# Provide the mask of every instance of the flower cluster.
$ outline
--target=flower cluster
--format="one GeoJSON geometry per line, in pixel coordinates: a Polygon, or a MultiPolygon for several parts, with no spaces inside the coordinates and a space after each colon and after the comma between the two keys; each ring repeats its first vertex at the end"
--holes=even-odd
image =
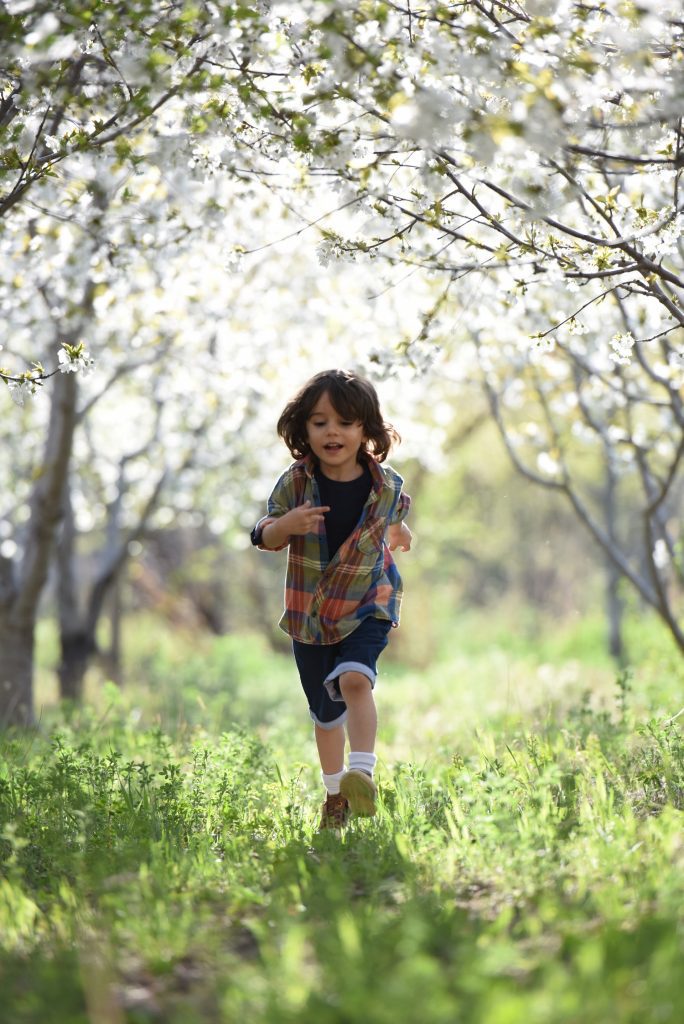
{"type": "Polygon", "coordinates": [[[614,362],[620,365],[627,365],[631,364],[632,352],[635,344],[635,340],[631,333],[617,333],[611,338],[610,343],[611,348],[610,357],[614,362]]]}
{"type": "Polygon", "coordinates": [[[20,407],[24,406],[26,398],[34,395],[41,383],[30,376],[30,372],[6,381],[13,401],[20,407]]]}
{"type": "Polygon", "coordinates": [[[335,260],[345,262],[352,262],[355,257],[355,250],[353,249],[340,238],[331,234],[327,234],[321,243],[317,246],[316,252],[318,260],[321,266],[326,267],[330,264],[331,260],[335,260]]]}
{"type": "Polygon", "coordinates": [[[85,376],[92,372],[94,365],[94,361],[85,350],[83,342],[79,342],[76,346],[72,346],[64,341],[58,355],[59,371],[63,373],[73,373],[80,372],[85,376]]]}
{"type": "Polygon", "coordinates": [[[4,380],[8,387],[12,400],[20,407],[24,406],[26,399],[33,396],[43,384],[43,381],[58,372],[67,373],[81,373],[84,377],[91,373],[94,367],[94,361],[85,349],[83,341],[73,345],[63,342],[58,354],[58,369],[48,373],[40,362],[33,362],[31,369],[18,374],[12,374],[7,369],[0,367],[0,379],[4,380]]]}

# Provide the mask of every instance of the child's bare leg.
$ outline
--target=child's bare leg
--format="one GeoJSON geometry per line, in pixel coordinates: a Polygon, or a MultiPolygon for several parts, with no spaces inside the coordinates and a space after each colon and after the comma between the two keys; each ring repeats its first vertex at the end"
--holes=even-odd
{"type": "Polygon", "coordinates": [[[315,735],[322,771],[326,774],[335,774],[341,771],[344,766],[345,733],[343,724],[331,729],[324,729],[315,724],[315,735]]]}
{"type": "Polygon", "coordinates": [[[348,709],[347,727],[351,751],[373,752],[375,744],[377,729],[377,713],[370,680],[361,673],[352,671],[342,673],[339,679],[340,691],[348,709]]]}
{"type": "Polygon", "coordinates": [[[340,791],[347,801],[353,815],[372,816],[376,813],[376,799],[377,791],[372,778],[376,760],[374,749],[377,727],[377,714],[370,680],[362,673],[351,671],[342,674],[339,679],[340,691],[346,703],[348,712],[347,725],[350,743],[349,770],[340,782],[340,791]]]}

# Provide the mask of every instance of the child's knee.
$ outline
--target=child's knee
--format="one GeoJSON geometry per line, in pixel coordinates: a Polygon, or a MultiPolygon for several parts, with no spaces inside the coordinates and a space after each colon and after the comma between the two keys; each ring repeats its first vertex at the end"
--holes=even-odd
{"type": "Polygon", "coordinates": [[[345,701],[364,694],[372,689],[372,685],[370,679],[365,675],[357,671],[348,671],[341,674],[339,678],[339,685],[340,691],[345,701]]]}

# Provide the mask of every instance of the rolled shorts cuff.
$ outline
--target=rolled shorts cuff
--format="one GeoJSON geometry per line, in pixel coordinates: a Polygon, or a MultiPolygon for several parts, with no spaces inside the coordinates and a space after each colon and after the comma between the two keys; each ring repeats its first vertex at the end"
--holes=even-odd
{"type": "Polygon", "coordinates": [[[348,715],[346,708],[338,717],[331,721],[324,722],[319,719],[311,709],[309,709],[309,714],[315,725],[324,730],[331,730],[345,723],[348,715]]]}
{"type": "Polygon", "coordinates": [[[325,678],[323,684],[331,700],[342,703],[344,699],[341,694],[338,681],[341,674],[352,671],[357,672],[367,677],[371,684],[371,688],[375,688],[376,677],[376,673],[367,665],[360,662],[350,661],[344,661],[334,667],[336,668],[325,678]]]}

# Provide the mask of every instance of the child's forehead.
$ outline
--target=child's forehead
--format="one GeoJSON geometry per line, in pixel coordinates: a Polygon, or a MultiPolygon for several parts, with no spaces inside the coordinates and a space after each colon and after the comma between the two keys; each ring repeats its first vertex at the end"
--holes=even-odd
{"type": "Polygon", "coordinates": [[[348,416],[349,409],[339,409],[337,405],[333,402],[332,397],[326,389],[318,398],[312,407],[308,416],[337,414],[339,416],[348,416]]]}
{"type": "Polygon", "coordinates": [[[320,413],[327,413],[331,411],[337,411],[331,400],[331,398],[328,391],[323,391],[318,397],[311,408],[310,415],[314,415],[320,413]]]}

